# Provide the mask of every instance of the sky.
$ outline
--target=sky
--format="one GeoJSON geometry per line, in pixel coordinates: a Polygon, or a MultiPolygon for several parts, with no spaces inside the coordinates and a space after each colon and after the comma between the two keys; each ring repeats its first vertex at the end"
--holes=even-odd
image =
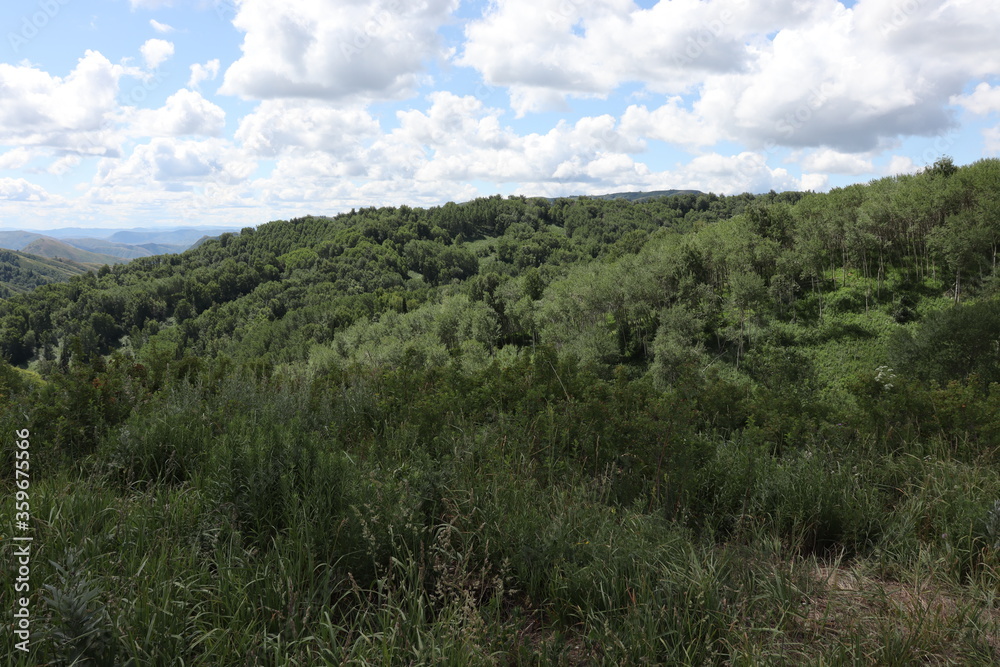
{"type": "Polygon", "coordinates": [[[241,0],[9,0],[0,7],[0,227],[27,229],[209,225],[242,227],[312,214],[327,215],[367,206],[429,206],[490,195],[554,196],[665,189],[694,189],[721,194],[793,190],[820,190],[920,170],[946,154],[962,165],[1000,152],[1000,11],[984,0],[241,0]]]}

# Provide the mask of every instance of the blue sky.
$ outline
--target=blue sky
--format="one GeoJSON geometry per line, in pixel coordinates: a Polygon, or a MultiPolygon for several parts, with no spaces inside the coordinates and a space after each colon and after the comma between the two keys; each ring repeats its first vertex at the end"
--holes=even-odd
{"type": "Polygon", "coordinates": [[[72,226],[121,227],[200,224],[244,226],[308,214],[330,214],[366,205],[432,205],[496,193],[550,196],[688,187],[725,194],[796,189],[821,190],[921,168],[946,153],[962,164],[1000,153],[1000,18],[988,3],[965,0],[771,0],[641,0],[284,0],[38,0],[0,5],[0,227],[38,229],[72,226]]]}

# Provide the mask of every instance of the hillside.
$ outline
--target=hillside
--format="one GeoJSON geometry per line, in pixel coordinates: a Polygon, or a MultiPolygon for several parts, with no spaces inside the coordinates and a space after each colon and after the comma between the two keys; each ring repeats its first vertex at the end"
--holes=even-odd
{"type": "Polygon", "coordinates": [[[90,269],[80,264],[67,261],[53,260],[13,251],[0,250],[0,298],[6,298],[14,294],[27,292],[34,288],[47,283],[66,281],[74,276],[84,274],[90,269]]]}
{"type": "Polygon", "coordinates": [[[192,244],[141,243],[134,247],[146,249],[151,254],[171,254],[180,253],[192,247],[197,247],[198,241],[192,244]]]}
{"type": "Polygon", "coordinates": [[[26,246],[35,241],[44,237],[44,235],[31,232],[17,231],[0,231],[0,248],[12,250],[21,250],[26,246]]]}
{"type": "Polygon", "coordinates": [[[65,238],[61,242],[76,248],[97,254],[110,256],[126,260],[157,254],[146,248],[138,245],[124,244],[98,239],[84,238],[65,238]]]}
{"type": "MultiPolygon", "coordinates": [[[[604,200],[621,199],[634,202],[641,202],[661,197],[671,197],[681,195],[688,195],[697,196],[706,194],[699,191],[693,190],[660,190],[645,192],[640,191],[634,192],[625,192],[597,195],[580,195],[566,198],[568,199],[576,199],[583,198],[604,200]]],[[[549,198],[548,201],[555,201],[559,198],[549,198]]]]}
{"type": "Polygon", "coordinates": [[[119,230],[106,237],[110,242],[135,245],[154,244],[189,247],[205,236],[218,236],[225,233],[232,233],[238,230],[227,228],[199,227],[187,227],[183,228],[158,230],[154,229],[119,230]]]}
{"type": "Polygon", "coordinates": [[[110,265],[129,261],[128,258],[120,257],[88,251],[58,240],[46,237],[42,237],[33,241],[22,248],[22,252],[52,259],[62,259],[88,265],[92,268],[96,268],[106,264],[110,265]]]}
{"type": "Polygon", "coordinates": [[[157,228],[124,230],[93,228],[72,228],[48,230],[44,233],[4,230],[0,231],[0,248],[15,250],[25,250],[36,255],[52,258],[66,258],[98,267],[104,264],[118,263],[139,257],[161,254],[180,253],[204,239],[235,231],[231,229],[206,227],[190,227],[174,229],[161,229],[157,228]],[[84,251],[90,255],[76,251],[84,251]]]}
{"type": "MultiPolygon", "coordinates": [[[[1000,243],[1000,159],[958,167],[943,158],[921,174],[887,178],[826,193],[692,194],[641,199],[491,197],[433,208],[367,208],[336,216],[281,220],[212,239],[180,255],[145,257],[0,301],[0,385],[0,420],[10,431],[30,427],[34,541],[73,558],[33,564],[32,575],[65,591],[64,609],[87,609],[92,646],[54,605],[38,631],[69,633],[97,664],[155,664],[159,654],[190,664],[998,664],[997,573],[1000,569],[1000,284],[994,259],[1000,243]]],[[[69,642],[38,654],[49,663],[71,656],[69,642]]],[[[10,568],[0,571],[0,586],[14,586],[10,568]]]]}

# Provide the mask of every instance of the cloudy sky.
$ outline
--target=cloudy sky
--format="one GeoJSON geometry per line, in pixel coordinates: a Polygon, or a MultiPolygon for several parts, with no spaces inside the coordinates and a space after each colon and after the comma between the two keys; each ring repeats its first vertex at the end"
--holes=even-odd
{"type": "Polygon", "coordinates": [[[1000,153],[1000,12],[986,0],[280,0],[11,0],[0,5],[0,227],[44,229],[63,226],[248,225],[313,213],[328,214],[368,205],[432,205],[496,193],[552,196],[634,190],[689,188],[726,194],[795,189],[821,190],[921,168],[946,153],[962,164],[1000,153]]]}

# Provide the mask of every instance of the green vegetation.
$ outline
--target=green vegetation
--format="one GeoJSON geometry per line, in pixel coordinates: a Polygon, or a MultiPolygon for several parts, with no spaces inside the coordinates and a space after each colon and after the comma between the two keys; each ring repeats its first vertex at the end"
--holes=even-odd
{"type": "Polygon", "coordinates": [[[105,264],[114,264],[127,262],[129,258],[115,254],[106,254],[83,249],[52,238],[44,237],[33,241],[23,248],[22,252],[48,258],[66,260],[89,265],[95,269],[105,264]]]}
{"type": "Polygon", "coordinates": [[[72,277],[87,273],[91,268],[76,262],[43,258],[19,252],[0,249],[0,298],[28,291],[41,285],[53,282],[67,281],[72,277]]]}
{"type": "MultiPolygon", "coordinates": [[[[214,239],[180,255],[143,258],[0,301],[0,390],[4,433],[30,427],[34,564],[37,653],[22,663],[159,665],[470,664],[995,664],[1000,658],[1000,460],[1000,328],[995,255],[1000,236],[1000,160],[957,168],[944,158],[925,172],[817,194],[689,195],[643,200],[487,198],[429,209],[371,208],[333,217],[278,221],[214,239]]],[[[3,449],[5,470],[15,463],[10,434],[3,449]]],[[[4,568],[0,590],[13,590],[12,570],[4,568]]]]}

